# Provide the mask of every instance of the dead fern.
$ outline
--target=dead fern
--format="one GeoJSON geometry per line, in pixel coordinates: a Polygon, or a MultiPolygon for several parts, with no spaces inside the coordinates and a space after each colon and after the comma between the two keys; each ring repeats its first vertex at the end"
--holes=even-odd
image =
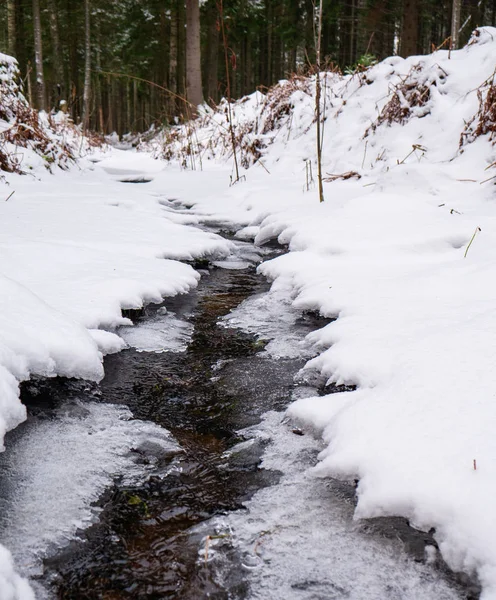
{"type": "Polygon", "coordinates": [[[422,63],[413,66],[407,75],[401,78],[399,83],[393,86],[391,98],[383,108],[377,119],[367,130],[364,137],[373,132],[382,124],[390,125],[394,123],[404,124],[412,117],[422,118],[430,113],[430,104],[432,89],[443,83],[446,77],[446,73],[438,64],[425,73],[422,63]]]}
{"type": "Polygon", "coordinates": [[[275,130],[282,119],[290,115],[294,107],[292,97],[295,92],[302,92],[311,96],[311,78],[304,76],[295,74],[289,79],[278,83],[268,90],[265,104],[261,112],[262,122],[260,133],[265,134],[275,130]]]}
{"type": "Polygon", "coordinates": [[[479,109],[472,119],[467,123],[460,137],[460,147],[467,143],[470,143],[482,135],[488,135],[490,141],[494,144],[496,141],[496,96],[495,73],[477,89],[477,95],[479,102],[479,109]]]}
{"type": "Polygon", "coordinates": [[[328,182],[332,182],[341,179],[341,180],[356,179],[360,179],[361,175],[357,172],[353,171],[350,171],[339,174],[328,174],[328,176],[323,179],[323,181],[328,182]]]}

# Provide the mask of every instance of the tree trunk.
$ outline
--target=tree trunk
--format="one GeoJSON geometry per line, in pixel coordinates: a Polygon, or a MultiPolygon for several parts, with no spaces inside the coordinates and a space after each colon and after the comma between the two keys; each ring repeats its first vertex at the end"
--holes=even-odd
{"type": "Polygon", "coordinates": [[[192,115],[197,113],[197,106],[203,102],[201,67],[200,34],[200,13],[198,0],[186,0],[186,20],[187,24],[186,33],[186,76],[187,98],[192,115]]]}
{"type": "Polygon", "coordinates": [[[316,47],[316,106],[317,150],[318,183],[319,202],[323,202],[324,200],[322,176],[322,133],[321,129],[322,125],[321,120],[321,109],[320,105],[321,95],[321,84],[320,80],[321,64],[321,43],[322,35],[323,5],[323,0],[320,0],[318,22],[317,26],[316,47]]]}
{"type": "Polygon", "coordinates": [[[45,109],[45,85],[43,69],[43,56],[42,47],[41,24],[39,0],[32,0],[33,12],[34,33],[35,55],[36,79],[36,89],[37,107],[40,111],[45,109]]]}
{"type": "MultiPolygon", "coordinates": [[[[20,65],[21,72],[25,72],[28,67],[28,61],[26,49],[26,43],[25,36],[17,34],[16,37],[16,53],[15,55],[20,65]]],[[[21,3],[14,0],[16,12],[15,16],[16,20],[16,29],[18,33],[25,31],[25,11],[27,10],[26,6],[21,3]]]]}
{"type": "Polygon", "coordinates": [[[218,102],[218,65],[219,43],[218,18],[218,13],[216,4],[216,0],[209,0],[207,7],[208,24],[207,25],[207,38],[205,68],[206,98],[214,102],[218,102]]]}
{"type": "Polygon", "coordinates": [[[15,12],[16,14],[15,0],[7,0],[7,22],[8,40],[8,44],[7,48],[9,56],[16,56],[16,21],[15,12]]]}
{"type": "Polygon", "coordinates": [[[84,80],[83,103],[82,126],[83,131],[87,130],[90,110],[91,75],[91,46],[90,23],[90,0],[84,0],[85,20],[85,67],[84,80]]]}
{"type": "MultiPolygon", "coordinates": [[[[177,86],[177,62],[178,40],[178,16],[176,4],[173,2],[173,8],[171,12],[171,27],[169,53],[170,58],[169,67],[169,89],[173,94],[177,94],[178,91],[177,86]]],[[[168,105],[170,114],[172,115],[176,112],[175,108],[177,105],[177,98],[171,94],[168,105]]]]}
{"type": "Polygon", "coordinates": [[[60,40],[57,13],[57,7],[56,0],[48,0],[48,6],[50,30],[52,45],[52,61],[55,80],[54,108],[57,109],[61,99],[65,99],[64,73],[61,53],[60,48],[60,40]]]}
{"type": "Polygon", "coordinates": [[[305,0],[305,10],[306,14],[305,29],[305,50],[307,67],[312,67],[315,63],[315,13],[313,0],[305,0]]]}
{"type": "MultiPolygon", "coordinates": [[[[184,0],[177,0],[177,76],[176,83],[177,87],[176,92],[181,97],[185,96],[186,72],[186,52],[185,29],[186,20],[184,0]]],[[[180,105],[181,110],[185,109],[183,102],[180,105]]]]}
{"type": "Polygon", "coordinates": [[[405,57],[417,54],[418,50],[418,39],[419,17],[419,9],[418,0],[406,0],[404,6],[402,29],[401,33],[400,56],[405,57]]]}
{"type": "Polygon", "coordinates": [[[451,48],[456,49],[459,47],[459,33],[461,22],[461,0],[453,0],[452,5],[451,35],[451,48]]]}
{"type": "Polygon", "coordinates": [[[102,81],[100,73],[101,69],[101,43],[100,28],[98,19],[95,19],[94,27],[96,35],[94,37],[96,44],[96,62],[95,66],[97,71],[95,79],[95,104],[97,116],[96,128],[100,133],[104,133],[103,105],[102,88],[102,81]]]}

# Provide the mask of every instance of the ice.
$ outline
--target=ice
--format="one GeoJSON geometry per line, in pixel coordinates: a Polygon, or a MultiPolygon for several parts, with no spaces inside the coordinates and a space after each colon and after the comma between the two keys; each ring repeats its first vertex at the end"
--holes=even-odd
{"type": "Polygon", "coordinates": [[[66,544],[75,536],[77,529],[86,527],[97,519],[99,510],[91,505],[117,477],[128,483],[137,482],[147,475],[147,466],[136,460],[137,454],[130,449],[152,444],[167,452],[179,452],[179,447],[167,431],[153,424],[132,419],[128,408],[112,405],[75,401],[60,408],[55,418],[46,419],[32,418],[22,427],[11,434],[6,452],[0,455],[0,486],[2,493],[0,500],[0,540],[13,554],[18,571],[25,576],[36,576],[42,572],[42,559],[66,544]]]}
{"type": "Polygon", "coordinates": [[[296,358],[302,356],[313,356],[312,345],[305,340],[307,332],[296,326],[301,316],[301,312],[292,307],[291,300],[292,289],[287,285],[273,286],[270,292],[256,295],[246,300],[221,320],[228,326],[234,326],[248,333],[256,335],[258,339],[268,341],[263,353],[273,358],[296,358]]]}
{"type": "MultiPolygon", "coordinates": [[[[281,423],[282,415],[278,413],[267,413],[262,424],[244,432],[249,438],[270,440],[263,459],[262,467],[282,471],[282,478],[278,484],[259,491],[246,505],[246,509],[212,520],[198,529],[206,535],[217,536],[209,544],[208,561],[209,571],[218,582],[227,585],[235,581],[234,568],[229,559],[233,549],[240,563],[237,577],[249,585],[248,599],[270,600],[327,598],[354,600],[383,600],[387,598],[398,600],[460,600],[466,596],[455,585],[444,580],[431,566],[419,564],[405,552],[402,542],[364,533],[359,522],[353,521],[353,499],[340,489],[340,484],[315,477],[311,469],[322,446],[314,437],[294,435],[291,426],[281,423]]],[[[199,562],[205,563],[204,543],[199,550],[199,562]]],[[[248,441],[232,449],[238,452],[248,441]]]]}
{"type": "Polygon", "coordinates": [[[152,352],[177,352],[184,351],[187,347],[193,332],[193,325],[185,321],[178,318],[171,312],[167,312],[164,314],[157,314],[141,322],[132,327],[123,327],[119,329],[119,334],[129,346],[141,351],[152,352]]]}

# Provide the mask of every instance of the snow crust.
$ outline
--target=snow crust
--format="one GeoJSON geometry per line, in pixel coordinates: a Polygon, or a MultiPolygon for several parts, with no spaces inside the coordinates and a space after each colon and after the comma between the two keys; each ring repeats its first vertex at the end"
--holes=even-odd
{"type": "Polygon", "coordinates": [[[323,150],[325,174],[357,174],[324,183],[325,203],[319,204],[315,187],[307,175],[310,162],[315,173],[314,83],[289,94],[290,111],[282,112],[272,130],[263,127],[267,102],[258,92],[233,106],[235,124],[260,140],[263,157],[245,173],[248,180],[226,189],[231,165],[225,160],[230,151],[211,142],[221,134],[222,111],[212,114],[196,132],[205,171],[183,177],[172,162],[169,172],[170,197],[180,197],[188,208],[176,217],[192,223],[197,215],[207,222],[236,224],[240,239],[254,238],[260,244],[274,238],[289,246],[290,253],[262,265],[259,269],[280,288],[288,287],[293,308],[317,311],[336,320],[308,337],[320,353],[307,367],[320,370],[330,383],[357,385],[356,391],[297,400],[287,413],[305,429],[322,437],[326,444],[313,475],[359,480],[356,519],[385,515],[404,515],[418,528],[435,529],[440,550],[452,569],[477,575],[483,587],[482,599],[496,599],[496,513],[493,500],[496,493],[495,391],[496,323],[496,218],[494,176],[495,149],[489,135],[466,135],[460,148],[461,135],[474,131],[479,108],[478,87],[494,80],[496,29],[481,28],[468,46],[456,52],[439,51],[429,56],[389,58],[360,76],[322,75],[326,101],[326,118],[323,150]],[[430,88],[427,103],[413,108],[402,123],[377,120],[397,88],[401,107],[406,105],[403,82],[430,88]]]}

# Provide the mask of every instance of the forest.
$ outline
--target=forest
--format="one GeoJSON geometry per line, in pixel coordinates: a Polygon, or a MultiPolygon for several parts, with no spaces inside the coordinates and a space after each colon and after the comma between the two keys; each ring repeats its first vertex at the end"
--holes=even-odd
{"type": "MultiPolygon", "coordinates": [[[[56,110],[62,100],[75,123],[85,122],[85,127],[104,133],[138,131],[188,118],[189,110],[183,99],[187,94],[188,59],[192,57],[201,67],[201,82],[190,101],[196,105],[200,99],[215,104],[224,96],[238,98],[257,89],[263,90],[291,74],[310,72],[315,62],[314,30],[316,6],[315,0],[207,0],[199,4],[197,0],[54,0],[4,0],[1,5],[0,50],[18,59],[26,97],[37,109],[56,110]]],[[[403,56],[428,53],[441,46],[462,46],[476,26],[496,24],[496,0],[455,0],[457,39],[452,39],[452,0],[323,0],[322,60],[329,69],[351,70],[395,54],[403,56]]]]}

